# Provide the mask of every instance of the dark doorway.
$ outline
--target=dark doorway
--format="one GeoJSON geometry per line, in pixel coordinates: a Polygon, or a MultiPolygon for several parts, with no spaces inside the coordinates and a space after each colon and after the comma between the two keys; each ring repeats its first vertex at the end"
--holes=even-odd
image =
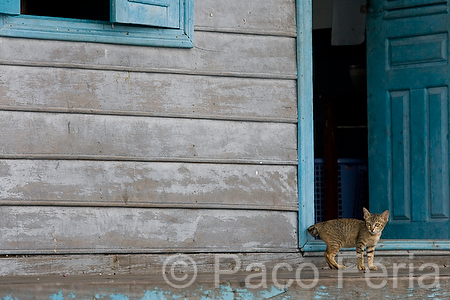
{"type": "Polygon", "coordinates": [[[368,207],[367,165],[367,102],[366,67],[366,48],[365,43],[354,46],[331,46],[331,29],[313,30],[313,59],[314,75],[313,79],[314,93],[314,119],[315,163],[315,191],[316,223],[328,219],[348,217],[362,218],[362,206],[368,207]]]}

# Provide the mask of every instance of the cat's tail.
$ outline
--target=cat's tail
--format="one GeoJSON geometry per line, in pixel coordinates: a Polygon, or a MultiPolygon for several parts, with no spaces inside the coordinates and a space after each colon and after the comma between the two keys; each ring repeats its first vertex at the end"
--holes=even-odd
{"type": "Polygon", "coordinates": [[[315,226],[317,225],[314,225],[310,226],[307,230],[313,237],[317,237],[319,234],[318,228],[315,226]]]}

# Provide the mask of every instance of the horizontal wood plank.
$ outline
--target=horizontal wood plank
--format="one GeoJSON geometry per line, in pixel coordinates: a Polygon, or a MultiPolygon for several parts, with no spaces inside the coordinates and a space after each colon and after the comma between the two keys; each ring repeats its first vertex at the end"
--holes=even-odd
{"type": "Polygon", "coordinates": [[[187,164],[179,163],[154,163],[98,161],[0,160],[0,197],[2,205],[44,205],[154,207],[172,207],[255,209],[289,210],[298,211],[296,170],[295,166],[187,164]]]}
{"type": "Polygon", "coordinates": [[[164,160],[198,160],[226,162],[236,160],[241,162],[295,164],[297,159],[296,144],[296,124],[290,124],[180,119],[114,116],[102,115],[58,114],[4,111],[0,111],[0,128],[4,128],[0,133],[0,157],[9,158],[33,157],[40,158],[81,159],[117,160],[130,159],[147,161],[164,160]]]}
{"type": "Polygon", "coordinates": [[[174,251],[185,252],[225,252],[229,251],[252,252],[266,251],[273,252],[297,248],[297,212],[226,210],[114,208],[75,207],[0,206],[0,214],[5,217],[0,218],[0,254],[91,253],[149,253],[174,251]]]}
{"type": "MultiPolygon", "coordinates": [[[[30,276],[35,275],[39,276],[64,274],[69,275],[147,275],[156,275],[161,274],[164,262],[173,258],[173,253],[167,254],[136,254],[84,255],[50,255],[14,256],[0,257],[0,276],[30,276]]],[[[244,271],[250,265],[256,263],[264,264],[268,270],[272,270],[277,264],[286,263],[297,269],[300,264],[306,261],[317,263],[309,257],[304,259],[297,249],[284,248],[284,252],[280,253],[235,253],[231,254],[211,253],[189,253],[189,257],[196,263],[198,273],[214,273],[216,259],[218,259],[218,266],[222,271],[234,266],[230,263],[241,261],[241,267],[240,271],[244,271]]],[[[326,265],[323,255],[320,255],[317,266],[326,265]]],[[[2,282],[6,279],[7,278],[2,278],[2,282]]]]}
{"type": "MultiPolygon", "coordinates": [[[[56,255],[6,256],[0,257],[0,276],[35,276],[58,275],[64,274],[69,275],[157,275],[161,273],[165,261],[171,261],[179,255],[171,253],[166,254],[135,254],[85,255],[56,255]]],[[[239,271],[246,271],[247,267],[255,263],[264,264],[270,276],[272,270],[278,266],[282,267],[277,271],[282,272],[288,266],[280,264],[287,264],[296,270],[306,263],[312,264],[318,268],[320,272],[326,272],[325,277],[336,277],[336,270],[330,270],[323,256],[323,252],[305,256],[300,253],[295,249],[285,249],[284,253],[189,253],[188,256],[195,262],[198,274],[214,274],[216,270],[235,270],[237,261],[241,263],[239,271]]],[[[414,265],[414,276],[418,278],[421,270],[433,274],[433,270],[420,268],[426,264],[436,264],[439,268],[439,274],[448,273],[448,261],[450,253],[446,251],[428,251],[390,252],[378,251],[375,255],[375,265],[384,265],[387,276],[392,276],[391,272],[395,269],[404,272],[409,272],[409,263],[414,265]],[[406,264],[400,268],[400,262],[406,264]]],[[[356,251],[350,253],[342,252],[338,254],[350,271],[342,272],[343,277],[366,277],[365,273],[356,271],[356,251]],[[353,267],[356,272],[351,272],[353,267]]],[[[307,269],[312,272],[310,268],[303,268],[300,274],[307,274],[307,269]]],[[[14,278],[3,277],[2,282],[9,279],[14,282],[14,278]]]]}
{"type": "Polygon", "coordinates": [[[296,122],[297,117],[296,80],[253,79],[224,77],[197,76],[153,73],[127,72],[37,67],[0,66],[0,109],[11,109],[62,112],[71,112],[154,116],[228,119],[281,121],[296,122]]]}
{"type": "Polygon", "coordinates": [[[235,1],[231,4],[227,1],[201,0],[196,0],[195,7],[195,30],[205,30],[229,32],[239,32],[260,34],[273,35],[281,35],[296,36],[295,0],[262,0],[240,1],[235,1]]]}
{"type": "Polygon", "coordinates": [[[290,79],[297,79],[296,64],[296,38],[283,37],[205,32],[197,32],[195,36],[195,45],[193,49],[162,48],[93,43],[77,43],[49,40],[19,39],[4,37],[0,38],[0,64],[44,66],[132,71],[191,74],[290,79]]]}

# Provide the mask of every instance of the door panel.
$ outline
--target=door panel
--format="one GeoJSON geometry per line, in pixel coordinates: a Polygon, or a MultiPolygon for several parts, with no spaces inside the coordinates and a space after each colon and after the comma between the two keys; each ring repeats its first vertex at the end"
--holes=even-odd
{"type": "Polygon", "coordinates": [[[408,239],[449,239],[449,215],[449,119],[448,88],[449,84],[448,51],[448,4],[441,1],[385,1],[375,0],[370,9],[367,26],[368,84],[369,166],[370,209],[374,212],[380,212],[386,209],[391,210],[391,219],[383,234],[383,238],[408,239]]]}

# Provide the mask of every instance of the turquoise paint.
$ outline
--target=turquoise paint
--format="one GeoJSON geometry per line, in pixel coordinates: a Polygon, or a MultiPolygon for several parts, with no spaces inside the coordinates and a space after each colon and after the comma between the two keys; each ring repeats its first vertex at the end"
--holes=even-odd
{"type": "Polygon", "coordinates": [[[180,28],[180,0],[158,0],[157,2],[149,1],[139,1],[117,0],[110,0],[111,7],[110,18],[111,22],[118,23],[135,24],[171,28],[180,28]]]}
{"type": "Polygon", "coordinates": [[[244,288],[240,289],[236,289],[234,290],[229,286],[221,286],[221,292],[222,296],[218,299],[228,300],[232,300],[236,298],[236,295],[245,300],[253,300],[258,298],[255,298],[255,294],[249,289],[244,288]]]}
{"type": "Polygon", "coordinates": [[[441,284],[438,284],[436,287],[430,290],[431,294],[430,293],[427,297],[429,298],[438,300],[443,299],[449,299],[450,297],[450,293],[444,291],[443,293],[442,289],[441,284]]]}
{"type": "MultiPolygon", "coordinates": [[[[450,241],[446,240],[410,240],[406,241],[394,240],[382,240],[377,244],[376,249],[377,251],[410,250],[450,250],[450,241]]],[[[326,250],[326,246],[324,242],[320,240],[314,240],[316,241],[311,241],[303,246],[302,251],[307,252],[322,252],[326,250]]],[[[355,248],[345,248],[347,249],[342,249],[342,251],[355,251],[355,248]]]]}
{"type": "MultiPolygon", "coordinates": [[[[237,298],[246,300],[269,299],[283,294],[287,292],[287,290],[271,287],[266,290],[254,290],[246,288],[241,288],[233,289],[230,285],[221,285],[217,294],[210,290],[203,291],[200,287],[200,292],[192,295],[202,300],[233,300],[237,298]]],[[[176,294],[156,288],[151,291],[145,291],[144,296],[137,300],[157,300],[180,299],[187,299],[183,293],[179,294],[176,294]]],[[[112,300],[132,300],[124,294],[112,294],[107,297],[112,300]]],[[[95,297],[99,299],[106,298],[97,294],[95,297]]],[[[289,299],[285,297],[279,299],[289,299]]]]}
{"type": "Polygon", "coordinates": [[[270,290],[271,291],[264,291],[260,292],[260,295],[262,299],[268,299],[273,298],[277,296],[281,295],[287,292],[287,290],[285,289],[279,289],[275,287],[272,286],[270,290]]]}
{"type": "Polygon", "coordinates": [[[313,134],[313,107],[312,66],[312,4],[311,0],[296,0],[297,16],[297,77],[298,121],[298,181],[299,203],[299,221],[298,230],[300,247],[306,244],[308,240],[313,238],[307,234],[306,228],[314,223],[314,151],[313,147],[314,143],[313,134]]]}
{"type": "MultiPolygon", "coordinates": [[[[146,291],[144,295],[140,300],[164,300],[169,299],[165,296],[168,294],[170,294],[169,292],[159,291],[161,290],[157,290],[153,291],[146,291]]],[[[176,297],[172,297],[173,299],[181,297],[182,296],[176,297]]]]}
{"type": "MultiPolygon", "coordinates": [[[[298,299],[289,295],[283,296],[284,293],[289,293],[289,290],[281,289],[274,287],[270,287],[264,290],[254,290],[247,288],[238,288],[234,289],[228,285],[222,285],[216,290],[211,290],[203,291],[201,287],[198,289],[189,290],[188,299],[217,300],[230,300],[239,299],[248,300],[271,299],[298,299]]],[[[164,290],[156,288],[152,290],[143,291],[143,296],[136,298],[125,293],[112,294],[108,295],[103,295],[99,298],[100,294],[96,294],[95,299],[125,300],[157,300],[180,299],[187,299],[185,294],[188,291],[172,294],[172,290],[164,290]]],[[[420,292],[421,296],[431,299],[450,299],[450,294],[440,287],[436,287],[428,290],[424,293],[420,292]]],[[[318,286],[315,290],[314,296],[311,299],[319,300],[324,299],[333,299],[336,297],[335,290],[333,292],[325,286],[318,286]]],[[[416,288],[408,288],[405,292],[403,298],[417,298],[417,292],[416,288]]],[[[49,295],[50,299],[65,299],[62,290],[59,293],[49,295]]],[[[9,295],[0,299],[3,300],[20,300],[9,295]]],[[[369,293],[360,293],[359,297],[367,297],[371,291],[366,291],[369,293]]],[[[74,293],[69,293],[68,298],[76,298],[74,293]]],[[[82,299],[92,299],[88,296],[84,295],[82,299]]],[[[395,296],[394,299],[400,299],[401,297],[395,296]]],[[[297,296],[299,295],[294,292],[297,296]]]]}
{"type": "Polygon", "coordinates": [[[58,294],[53,294],[48,297],[52,300],[64,300],[64,296],[61,290],[60,292],[59,290],[58,294]]]}
{"type": "Polygon", "coordinates": [[[450,250],[450,240],[410,240],[406,241],[390,240],[381,240],[377,245],[377,250],[450,250]]]}
{"type": "Polygon", "coordinates": [[[204,296],[203,294],[200,298],[200,300],[207,300],[211,298],[208,296],[210,293],[210,291],[206,291],[204,296]]]}
{"type": "Polygon", "coordinates": [[[330,297],[333,295],[330,295],[326,286],[321,286],[317,288],[315,294],[314,299],[318,300],[323,299],[331,299],[334,297],[330,297]]]}
{"type": "MultiPolygon", "coordinates": [[[[115,23],[113,27],[111,22],[87,20],[82,20],[48,17],[25,15],[20,15],[14,16],[0,13],[0,36],[32,38],[86,42],[92,42],[135,45],[149,46],[191,48],[194,46],[194,0],[184,0],[179,2],[180,8],[180,19],[178,28],[173,29],[142,26],[131,26],[124,24],[115,23]]],[[[21,0],[8,0],[19,4],[21,0]]]]}
{"type": "Polygon", "coordinates": [[[129,297],[126,296],[122,294],[112,294],[108,297],[112,300],[129,300],[129,297]]]}
{"type": "Polygon", "coordinates": [[[389,239],[450,239],[449,180],[450,171],[449,160],[449,103],[450,67],[448,61],[450,50],[448,46],[449,16],[448,3],[403,1],[395,3],[387,0],[373,0],[371,4],[367,20],[368,139],[369,143],[369,191],[370,211],[381,212],[386,209],[391,210],[391,218],[383,232],[383,237],[389,239]]]}
{"type": "MultiPolygon", "coordinates": [[[[232,286],[226,285],[221,285],[220,288],[220,293],[221,297],[217,299],[225,300],[231,300],[235,299],[235,292],[237,292],[230,287],[232,286]]],[[[211,299],[215,299],[217,298],[209,298],[211,299]]]]}
{"type": "MultiPolygon", "coordinates": [[[[265,290],[254,290],[247,288],[240,288],[234,289],[229,284],[220,285],[218,294],[210,290],[202,291],[200,288],[200,293],[194,295],[203,300],[234,300],[235,298],[246,300],[269,299],[283,294],[288,291],[284,289],[279,289],[275,287],[271,287],[265,290]]],[[[125,294],[122,293],[106,295],[108,294],[95,294],[95,299],[125,300],[157,300],[180,299],[186,299],[184,293],[180,293],[178,294],[156,288],[153,290],[149,290],[145,291],[143,296],[139,299],[131,298],[125,294]]],[[[61,290],[58,293],[52,294],[48,297],[53,300],[63,300],[66,298],[61,290]]],[[[76,295],[72,291],[68,295],[69,298],[76,298],[76,295]]],[[[10,295],[1,300],[15,300],[10,295]]],[[[279,299],[289,299],[285,297],[279,299]]]]}
{"type": "Polygon", "coordinates": [[[2,0],[4,1],[0,1],[0,13],[4,13],[14,15],[20,14],[20,1],[12,0],[2,0]]]}
{"type": "Polygon", "coordinates": [[[244,288],[242,289],[236,289],[236,294],[242,298],[240,299],[249,300],[262,299],[255,296],[255,295],[252,290],[244,288]]]}
{"type": "Polygon", "coordinates": [[[220,295],[218,298],[214,297],[212,298],[204,296],[200,299],[205,300],[215,299],[226,300],[234,300],[237,296],[241,299],[247,300],[264,299],[269,299],[274,297],[279,296],[287,292],[287,290],[283,289],[279,289],[273,286],[265,290],[260,290],[256,291],[248,288],[240,288],[234,289],[228,285],[220,285],[220,295]]]}
{"type": "MultiPolygon", "coordinates": [[[[250,291],[244,289],[240,289],[236,291],[236,293],[241,299],[246,300],[253,300],[257,299],[254,294],[250,291]]],[[[236,299],[236,297],[232,298],[235,299],[236,299]]]]}
{"type": "MultiPolygon", "coordinates": [[[[164,291],[157,288],[152,291],[145,291],[144,296],[135,300],[158,300],[179,299],[185,299],[185,295],[171,295],[171,291],[164,291]],[[170,295],[170,298],[167,298],[166,295],[170,295]]],[[[131,300],[127,295],[119,293],[120,294],[109,294],[111,295],[103,294],[101,295],[97,293],[94,297],[97,299],[123,300],[131,300]]],[[[63,300],[65,299],[64,295],[62,291],[61,291],[56,294],[53,294],[48,297],[53,300],[63,300]]],[[[68,298],[76,298],[76,295],[72,292],[68,293],[68,298]]],[[[1,300],[18,300],[17,298],[13,299],[10,295],[1,300]]]]}

